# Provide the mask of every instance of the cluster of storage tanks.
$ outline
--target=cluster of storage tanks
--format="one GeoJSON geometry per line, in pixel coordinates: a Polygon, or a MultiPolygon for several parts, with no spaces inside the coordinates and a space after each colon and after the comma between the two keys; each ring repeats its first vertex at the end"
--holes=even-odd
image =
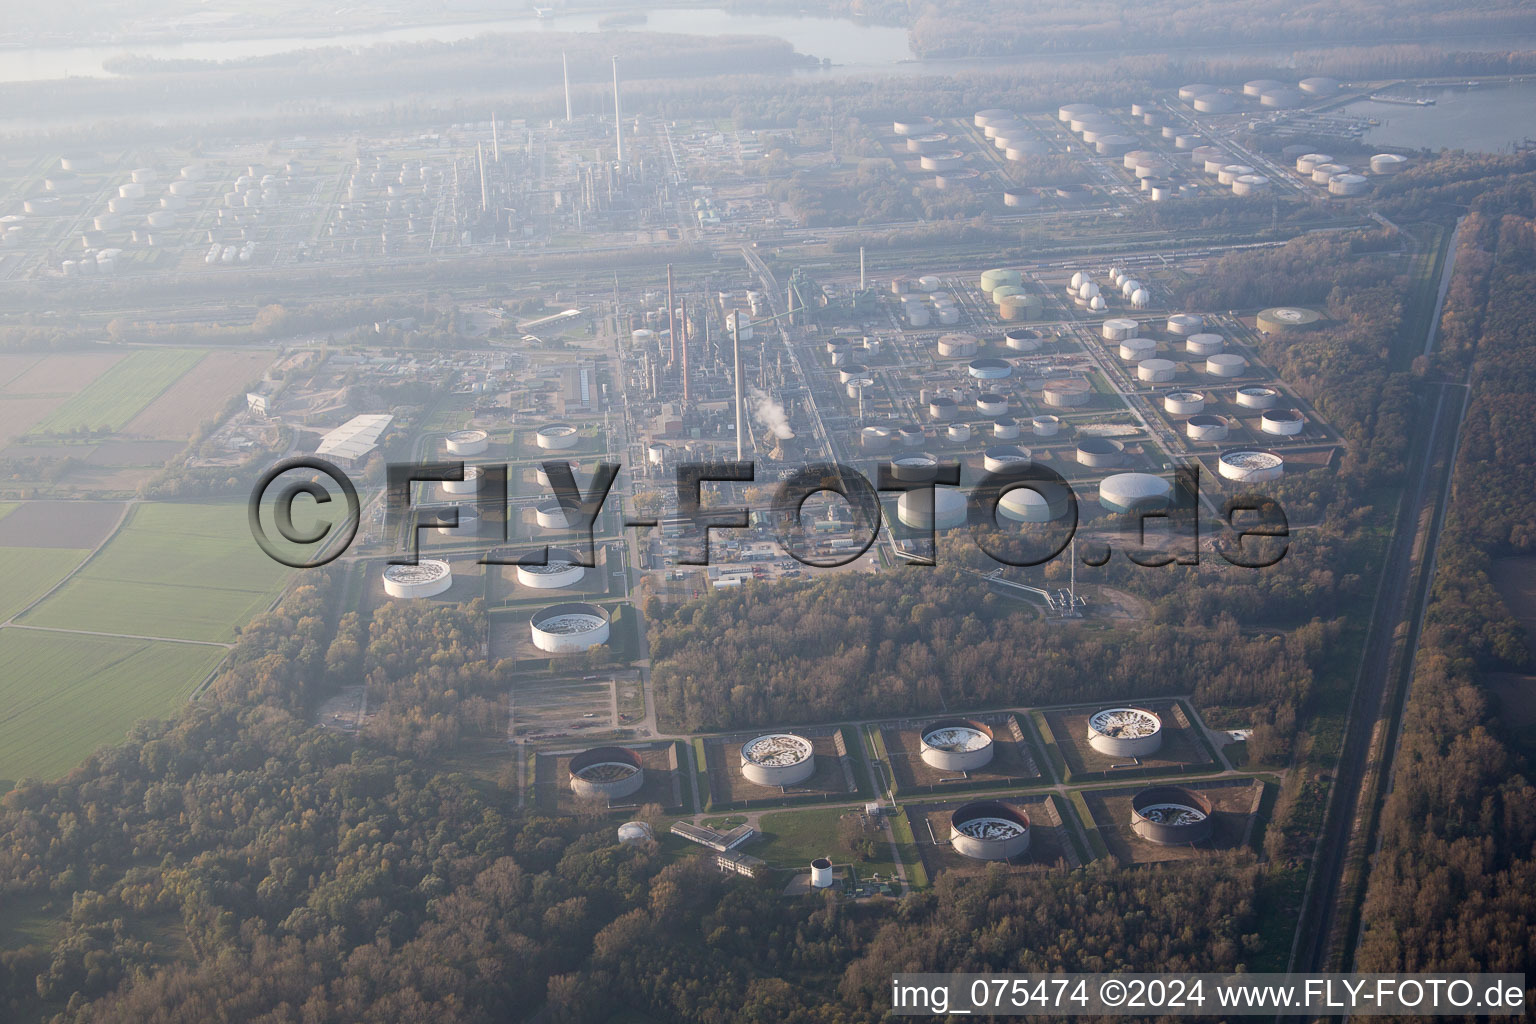
{"type": "Polygon", "coordinates": [[[993,268],[983,272],[978,283],[980,291],[994,306],[1000,319],[1007,321],[1015,321],[1038,318],[1041,314],[1042,304],[1040,297],[1027,289],[1021,272],[1004,268],[993,268]]]}
{"type": "MultiPolygon", "coordinates": [[[[1078,308],[1091,312],[1104,312],[1112,301],[1121,301],[1135,309],[1143,309],[1150,305],[1151,297],[1150,290],[1139,280],[1123,269],[1113,268],[1109,271],[1106,283],[1102,286],[1091,274],[1081,271],[1074,272],[1069,279],[1066,290],[1069,297],[1078,308]]],[[[1116,324],[1131,322],[1123,319],[1115,319],[1116,324]]]]}
{"type": "MultiPolygon", "coordinates": [[[[974,115],[973,123],[984,132],[984,136],[1011,162],[1022,162],[1046,152],[1047,148],[1044,142],[1028,124],[1011,111],[997,108],[979,111],[974,115]]],[[[1010,204],[1005,197],[1005,205],[1024,205],[1027,201],[1021,196],[1010,204]]]]}
{"type": "Polygon", "coordinates": [[[936,323],[942,326],[952,326],[958,324],[960,319],[960,309],[952,294],[944,288],[943,281],[935,275],[925,275],[912,282],[896,279],[892,281],[892,289],[898,296],[903,320],[910,326],[917,328],[929,326],[936,323]]]}
{"type": "Polygon", "coordinates": [[[1100,155],[1111,157],[1124,156],[1133,150],[1139,140],[1133,135],[1127,134],[1116,118],[1092,103],[1070,103],[1059,107],[1057,118],[1100,155]]]}
{"type": "MultiPolygon", "coordinates": [[[[1297,173],[1315,184],[1326,187],[1331,195],[1346,197],[1362,195],[1369,190],[1371,183],[1369,178],[1325,153],[1307,152],[1296,157],[1295,166],[1297,173]]],[[[1407,166],[1407,158],[1397,154],[1382,153],[1371,156],[1367,165],[1371,174],[1377,176],[1390,176],[1398,173],[1407,166]]]]}
{"type": "Polygon", "coordinates": [[[1256,79],[1245,82],[1239,91],[1207,83],[1188,83],[1178,90],[1178,99],[1200,113],[1219,114],[1234,112],[1246,101],[1268,110],[1294,109],[1335,95],[1340,90],[1340,83],[1335,79],[1317,75],[1294,83],[1272,79],[1256,79]]]}
{"type": "MultiPolygon", "coordinates": [[[[413,234],[430,229],[435,193],[443,187],[445,176],[441,169],[411,159],[395,164],[377,155],[368,167],[360,156],[351,169],[332,222],[327,227],[327,234],[334,237],[378,235],[384,253],[389,252],[395,233],[413,234]]],[[[471,240],[466,230],[459,239],[466,243],[471,240]]]]}

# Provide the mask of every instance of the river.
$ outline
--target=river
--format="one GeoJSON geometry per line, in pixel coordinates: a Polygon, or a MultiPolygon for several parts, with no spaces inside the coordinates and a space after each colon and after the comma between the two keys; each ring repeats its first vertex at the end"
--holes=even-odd
{"type": "Polygon", "coordinates": [[[1465,86],[1424,89],[1398,86],[1387,95],[1436,100],[1433,106],[1411,106],[1367,100],[1353,102],[1339,108],[1340,112],[1359,117],[1368,117],[1380,122],[1368,130],[1363,138],[1376,145],[1411,148],[1443,148],[1485,152],[1509,152],[1513,144],[1536,136],[1536,81],[1527,80],[1510,83],[1483,83],[1473,89],[1465,86]]]}

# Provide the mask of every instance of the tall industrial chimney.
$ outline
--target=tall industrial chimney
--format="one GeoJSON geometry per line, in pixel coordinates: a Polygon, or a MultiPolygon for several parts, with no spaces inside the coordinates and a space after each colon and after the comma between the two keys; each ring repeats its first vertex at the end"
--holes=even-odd
{"type": "Polygon", "coordinates": [[[493,112],[491,121],[493,140],[493,162],[499,165],[500,159],[498,126],[496,114],[493,112]]]}
{"type": "Polygon", "coordinates": [[[733,344],[735,419],[736,441],[736,460],[740,463],[744,458],[744,397],[743,376],[739,330],[741,318],[739,312],[729,318],[733,344]]]}
{"type": "Polygon", "coordinates": [[[681,367],[683,388],[682,393],[683,401],[686,406],[691,404],[691,396],[688,323],[686,308],[686,301],[684,297],[682,307],[680,311],[680,326],[682,333],[681,345],[682,349],[682,360],[681,367]]]}
{"type": "Polygon", "coordinates": [[[620,101],[619,78],[619,59],[616,54],[612,58],[616,140],[617,156],[617,161],[621,166],[624,161],[622,138],[622,114],[620,101]]]}
{"type": "Polygon", "coordinates": [[[572,110],[572,106],[567,57],[565,51],[562,51],[562,61],[564,88],[566,116],[566,123],[573,121],[572,110]]]}
{"type": "Polygon", "coordinates": [[[670,346],[668,363],[669,367],[676,365],[678,357],[676,311],[673,286],[673,271],[672,264],[667,264],[667,307],[669,342],[670,346]]]}
{"type": "Polygon", "coordinates": [[[480,179],[482,212],[488,212],[489,205],[488,200],[488,190],[484,156],[483,142],[477,142],[477,159],[480,179]]]}

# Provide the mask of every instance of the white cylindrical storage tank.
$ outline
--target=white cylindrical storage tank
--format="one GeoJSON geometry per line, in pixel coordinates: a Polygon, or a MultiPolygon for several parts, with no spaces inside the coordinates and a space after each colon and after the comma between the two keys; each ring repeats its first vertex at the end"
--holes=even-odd
{"type": "Polygon", "coordinates": [[[569,468],[574,478],[579,469],[578,463],[567,460],[545,460],[535,465],[535,475],[537,483],[542,487],[553,488],[553,481],[546,469],[546,465],[558,463],[569,468]]]}
{"type": "Polygon", "coordinates": [[[931,518],[915,492],[903,492],[897,500],[897,517],[904,525],[918,529],[950,529],[965,525],[969,513],[965,494],[952,488],[934,487],[931,492],[933,496],[933,510],[931,518]]]}
{"type": "MultiPolygon", "coordinates": [[[[1191,150],[1200,144],[1201,140],[1199,136],[1191,134],[1182,134],[1174,133],[1172,137],[1176,149],[1183,150],[1191,150]]],[[[1168,130],[1166,128],[1163,133],[1168,134],[1168,130]]]]}
{"type": "Polygon", "coordinates": [[[994,421],[991,426],[993,437],[1000,440],[1009,440],[1018,438],[1020,434],[1020,426],[1018,421],[1010,416],[1004,416],[994,421]]]}
{"type": "Polygon", "coordinates": [[[541,428],[536,432],[536,443],[539,448],[545,450],[566,450],[576,447],[579,441],[579,434],[575,426],[557,423],[548,425],[541,428]]]}
{"type": "Polygon", "coordinates": [[[1248,165],[1238,164],[1227,164],[1222,167],[1218,173],[1218,183],[1231,186],[1238,176],[1252,175],[1255,169],[1248,165]]]}
{"type": "Polygon", "coordinates": [[[1228,436],[1229,428],[1225,419],[1218,415],[1202,413],[1191,417],[1186,422],[1186,434],[1192,440],[1206,442],[1223,440],[1228,436]]]}
{"type": "Polygon", "coordinates": [[[1199,357],[1206,357],[1220,353],[1224,348],[1224,340],[1221,335],[1213,333],[1200,333],[1186,337],[1184,349],[1191,355],[1199,357]]]}
{"type": "Polygon", "coordinates": [[[1010,466],[1032,461],[1033,456],[1030,450],[1017,445],[1006,444],[993,446],[986,449],[983,456],[983,468],[988,472],[998,472],[1010,466]]]}
{"type": "Polygon", "coordinates": [[[1316,166],[1311,173],[1311,178],[1314,184],[1326,185],[1330,183],[1334,177],[1350,172],[1348,165],[1337,163],[1327,163],[1316,166]]]}
{"type": "Polygon", "coordinates": [[[1103,322],[1101,329],[1103,338],[1110,341],[1121,342],[1137,337],[1139,329],[1138,321],[1128,318],[1112,318],[1103,322]]]}
{"type": "Polygon", "coordinates": [[[1247,369],[1247,360],[1243,357],[1234,353],[1220,353],[1207,358],[1205,365],[1206,372],[1212,376],[1227,378],[1241,376],[1247,369]]]}
{"type": "Polygon", "coordinates": [[[868,375],[868,369],[864,364],[850,363],[844,363],[838,369],[839,382],[845,384],[854,379],[868,375]]]}
{"type": "Polygon", "coordinates": [[[954,811],[951,817],[951,847],[957,853],[975,859],[993,861],[1007,861],[1027,853],[1030,845],[1030,819],[1024,810],[1001,802],[988,800],[966,804],[954,811]]]}
{"type": "Polygon", "coordinates": [[[958,150],[944,150],[920,156],[919,167],[924,170],[940,172],[956,170],[964,166],[964,154],[958,150]]]}
{"type": "Polygon", "coordinates": [[[891,461],[891,472],[894,479],[911,482],[931,482],[935,475],[937,463],[936,457],[927,453],[901,455],[891,461]]]}
{"type": "Polygon", "coordinates": [[[560,654],[583,651],[607,642],[610,635],[610,618],[607,612],[599,606],[584,602],[570,602],[549,606],[534,613],[530,620],[531,635],[535,647],[543,652],[560,654]]]}
{"type": "Polygon", "coordinates": [[[516,569],[516,579],[521,585],[534,589],[558,589],[571,586],[581,582],[585,575],[585,569],[580,563],[580,556],[573,550],[551,546],[548,550],[543,564],[519,560],[516,569]]]}
{"type": "Polygon", "coordinates": [[[659,467],[664,465],[671,452],[671,447],[663,442],[653,442],[647,446],[646,453],[647,463],[652,466],[659,467]]]}
{"type": "Polygon", "coordinates": [[[832,862],[827,858],[823,857],[814,859],[811,864],[810,884],[812,888],[829,888],[835,884],[835,877],[832,862]]]}
{"type": "Polygon", "coordinates": [[[1200,112],[1217,114],[1228,113],[1236,109],[1237,103],[1232,95],[1222,92],[1216,92],[1200,96],[1194,99],[1193,104],[1194,109],[1200,112]]]}
{"type": "Polygon", "coordinates": [[[1160,749],[1163,740],[1161,719],[1158,715],[1145,709],[1122,707],[1102,710],[1089,717],[1087,735],[1090,747],[1102,754],[1119,757],[1139,757],[1151,755],[1160,749]]]}
{"type": "Polygon", "coordinates": [[[803,782],[815,773],[815,759],[811,741],[801,736],[785,733],[760,735],[741,746],[740,763],[742,775],[750,782],[764,787],[782,788],[803,782]]]}
{"type": "Polygon", "coordinates": [[[1241,483],[1254,483],[1270,481],[1282,477],[1284,465],[1283,458],[1274,452],[1258,450],[1236,450],[1222,453],[1218,462],[1218,472],[1223,478],[1241,483]]]}
{"type": "Polygon", "coordinates": [[[1086,103],[1071,103],[1060,106],[1057,114],[1058,120],[1064,123],[1069,123],[1076,117],[1100,112],[1100,108],[1096,104],[1086,103]]]}
{"type": "Polygon", "coordinates": [[[1369,187],[1369,180],[1361,175],[1350,173],[1342,173],[1331,178],[1328,183],[1330,194],[1340,196],[1357,196],[1365,193],[1369,187]]]}
{"type": "Polygon", "coordinates": [[[893,121],[893,133],[903,137],[926,134],[936,125],[932,118],[924,116],[912,116],[908,115],[893,121]]]}
{"type": "Polygon", "coordinates": [[[875,383],[874,379],[869,377],[856,377],[849,380],[845,385],[847,397],[856,401],[860,399],[865,391],[874,387],[875,383]]]}
{"type": "Polygon", "coordinates": [[[1200,163],[1205,173],[1219,175],[1224,168],[1228,165],[1227,154],[1219,151],[1216,156],[1207,158],[1200,163]]]}
{"type": "Polygon", "coordinates": [[[1248,98],[1257,99],[1265,92],[1286,87],[1285,83],[1272,79],[1257,79],[1244,82],[1242,89],[1243,95],[1248,98]]]}
{"type": "Polygon", "coordinates": [[[119,186],[118,191],[119,198],[134,199],[143,199],[146,195],[146,189],[144,185],[130,182],[119,186]]]}
{"type": "Polygon", "coordinates": [[[1041,338],[1038,332],[1030,329],[1020,328],[1011,328],[1005,332],[1004,338],[1006,347],[1012,351],[1026,353],[1037,352],[1041,345],[1041,338]]]}
{"type": "Polygon", "coordinates": [[[909,325],[913,327],[924,327],[929,325],[931,317],[927,308],[920,305],[913,304],[906,309],[906,315],[909,325]]]}
{"type": "Polygon", "coordinates": [[[1370,158],[1369,164],[1371,172],[1378,175],[1389,175],[1399,173],[1407,165],[1407,158],[1397,154],[1386,153],[1374,155],[1370,158]]]}
{"type": "Polygon", "coordinates": [[[1159,510],[1167,507],[1172,500],[1173,486],[1171,482],[1159,476],[1145,473],[1122,473],[1107,477],[1099,484],[1099,504],[1107,511],[1114,513],[1124,513],[1159,510]]]}
{"type": "Polygon", "coordinates": [[[1193,415],[1203,411],[1205,402],[1204,395],[1198,392],[1176,391],[1165,395],[1163,401],[1165,412],[1176,415],[1193,415]]]}
{"type": "Polygon", "coordinates": [[[162,196],[159,201],[162,209],[176,211],[184,210],[187,206],[187,200],[185,196],[172,193],[162,196]]]}
{"type": "Polygon", "coordinates": [[[158,175],[156,171],[151,168],[139,168],[130,171],[130,178],[133,183],[146,185],[155,183],[158,179],[158,175]]]}
{"type": "Polygon", "coordinates": [[[1130,361],[1138,361],[1150,357],[1156,348],[1156,342],[1151,338],[1130,337],[1120,343],[1118,350],[1119,357],[1123,360],[1130,361]]]}
{"type": "Polygon", "coordinates": [[[967,371],[970,377],[981,380],[991,380],[1007,378],[1012,374],[1012,365],[1002,359],[986,357],[971,360],[967,366],[967,371]]]}
{"type": "Polygon", "coordinates": [[[121,225],[121,219],[117,214],[111,213],[106,213],[94,217],[93,224],[96,231],[116,231],[121,225]]]}
{"type": "Polygon", "coordinates": [[[1077,408],[1088,404],[1094,392],[1087,381],[1078,379],[1062,379],[1047,382],[1041,389],[1041,400],[1048,406],[1055,408],[1077,408]]]}
{"type": "Polygon", "coordinates": [[[974,335],[958,333],[941,335],[936,344],[937,354],[942,357],[967,357],[974,356],[979,346],[979,341],[974,335]]]}
{"type": "Polygon", "coordinates": [[[568,780],[571,791],[579,796],[604,798],[610,801],[631,796],[643,787],[645,779],[641,756],[637,751],[614,746],[590,748],[574,756],[568,761],[568,780]]]}
{"type": "Polygon", "coordinates": [[[1181,86],[1178,91],[1178,98],[1186,103],[1191,102],[1199,96],[1217,92],[1219,87],[1206,83],[1192,83],[1181,86]]]}
{"type": "Polygon", "coordinates": [[[1300,91],[1310,96],[1321,97],[1331,96],[1340,89],[1341,83],[1337,79],[1325,76],[1316,76],[1301,80],[1299,84],[1300,91]]]}
{"type": "Polygon", "coordinates": [[[860,430],[860,445],[864,451],[872,453],[881,453],[889,450],[894,442],[894,434],[889,428],[881,426],[866,426],[860,430]]]}
{"type": "Polygon", "coordinates": [[[148,226],[155,228],[169,228],[176,224],[177,216],[175,212],[163,209],[150,212],[146,219],[148,226]]]}
{"type": "Polygon", "coordinates": [[[1297,89],[1282,86],[1275,89],[1267,91],[1260,97],[1261,106],[1267,109],[1276,110],[1292,109],[1303,105],[1306,101],[1306,96],[1297,89]]]}
{"type": "Polygon", "coordinates": [[[1240,175],[1233,181],[1232,188],[1235,195],[1242,196],[1256,195],[1266,191],[1270,181],[1266,176],[1255,174],[1240,175]]]}
{"type": "Polygon", "coordinates": [[[1004,415],[1008,412],[1009,406],[1006,396],[991,392],[986,392],[979,395],[976,400],[976,408],[978,413],[985,416],[996,417],[1004,415]]]}
{"type": "Polygon", "coordinates": [[[1170,381],[1176,376],[1177,364],[1171,360],[1163,358],[1150,358],[1141,361],[1137,367],[1137,376],[1140,381],[1153,383],[1170,381]]]}
{"type": "Polygon", "coordinates": [[[950,147],[950,140],[947,134],[935,132],[916,136],[908,136],[906,142],[906,148],[909,153],[920,154],[938,151],[950,147]]]}
{"type": "Polygon", "coordinates": [[[992,761],[995,751],[993,730],[982,722],[968,719],[942,719],[924,726],[921,734],[920,757],[928,765],[942,771],[966,772],[983,767],[992,761]]]}
{"type": "Polygon", "coordinates": [[[1000,108],[988,108],[975,113],[973,120],[975,127],[985,128],[992,124],[1014,119],[1011,111],[1000,108]]]}
{"type": "Polygon", "coordinates": [[[1132,797],[1131,829],[1137,836],[1153,844],[1168,846],[1186,846],[1207,841],[1212,836],[1214,807],[1208,797],[1184,787],[1174,786],[1154,786],[1139,792],[1132,797]]]}
{"type": "Polygon", "coordinates": [[[972,433],[971,428],[968,424],[962,423],[951,423],[947,429],[947,437],[951,442],[962,443],[969,441],[972,433]]]}
{"type": "Polygon", "coordinates": [[[1017,486],[1003,493],[998,502],[996,515],[1014,522],[1037,524],[1053,522],[1067,515],[1070,510],[1072,498],[1069,488],[1046,481],[1036,483],[1041,490],[1037,491],[1025,486],[1017,486]]]}
{"type": "Polygon", "coordinates": [[[465,468],[462,480],[448,480],[440,481],[440,487],[446,493],[456,495],[474,494],[478,492],[483,482],[483,474],[481,468],[476,466],[469,466],[465,468]]]}
{"type": "Polygon", "coordinates": [[[181,168],[179,172],[181,179],[192,182],[201,181],[205,176],[204,168],[200,165],[192,164],[181,168]]]}
{"type": "Polygon", "coordinates": [[[1331,164],[1334,158],[1330,155],[1319,153],[1307,153],[1297,158],[1295,162],[1296,169],[1299,173],[1310,176],[1315,169],[1319,166],[1331,164]]]}
{"type": "Polygon", "coordinates": [[[382,574],[385,593],[391,598],[402,599],[426,598],[436,596],[448,590],[452,584],[451,568],[447,562],[433,559],[420,559],[416,565],[389,565],[382,574]]]}
{"type": "Polygon", "coordinates": [[[1203,323],[1203,317],[1197,314],[1176,314],[1167,317],[1166,328],[1168,333],[1180,336],[1186,336],[1198,333],[1203,323]]]}
{"type": "Polygon", "coordinates": [[[1261,416],[1261,428],[1265,433],[1283,436],[1293,436],[1301,433],[1304,428],[1305,420],[1302,414],[1296,409],[1276,409],[1264,410],[1261,416]]]}
{"type": "Polygon", "coordinates": [[[445,439],[445,448],[449,454],[460,456],[475,456],[485,453],[488,447],[488,434],[485,430],[473,429],[451,432],[445,439]]]}
{"type": "Polygon", "coordinates": [[[937,397],[928,404],[928,411],[931,418],[938,422],[947,422],[955,418],[958,414],[958,404],[951,399],[943,397],[937,397]]]}
{"type": "Polygon", "coordinates": [[[558,499],[550,499],[540,502],[534,506],[536,523],[543,529],[564,530],[570,528],[571,523],[568,512],[558,499]]]}
{"type": "Polygon", "coordinates": [[[1059,417],[1052,415],[1034,416],[1031,421],[1032,432],[1036,436],[1054,436],[1060,432],[1061,421],[1059,417]]]}
{"type": "Polygon", "coordinates": [[[1046,405],[1055,408],[1076,408],[1087,404],[1092,394],[1091,387],[1084,381],[1074,379],[1048,382],[1042,389],[1041,396],[1046,405]]]}
{"type": "Polygon", "coordinates": [[[1120,465],[1124,457],[1125,445],[1121,442],[1112,438],[1089,436],[1079,439],[1076,451],[1076,459],[1079,464],[1093,468],[1107,468],[1120,465]]]}
{"type": "Polygon", "coordinates": [[[1269,409],[1274,408],[1278,401],[1279,393],[1276,389],[1262,386],[1252,386],[1239,389],[1236,393],[1236,403],[1240,406],[1253,409],[1269,409]]]}

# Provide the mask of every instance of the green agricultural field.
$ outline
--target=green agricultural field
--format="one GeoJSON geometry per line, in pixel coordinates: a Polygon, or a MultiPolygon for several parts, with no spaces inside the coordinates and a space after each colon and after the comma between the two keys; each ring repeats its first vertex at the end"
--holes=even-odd
{"type": "Polygon", "coordinates": [[[280,591],[292,570],[272,561],[258,548],[249,531],[244,505],[237,503],[155,503],[137,505],[115,537],[65,586],[24,618],[27,625],[193,640],[231,641],[236,629],[265,608],[280,591]]]}
{"type": "Polygon", "coordinates": [[[171,385],[208,354],[203,350],[179,349],[151,350],[137,350],[101,375],[33,427],[33,434],[65,434],[78,429],[118,431],[171,385]]]}
{"type": "Polygon", "coordinates": [[[0,577],[8,581],[0,590],[0,622],[6,621],[53,587],[89,554],[88,549],[0,547],[0,577]]]}
{"type": "Polygon", "coordinates": [[[119,742],[136,719],[169,715],[227,652],[218,647],[63,634],[13,628],[0,629],[0,718],[0,792],[22,777],[54,778],[64,773],[101,745],[119,742]]]}

